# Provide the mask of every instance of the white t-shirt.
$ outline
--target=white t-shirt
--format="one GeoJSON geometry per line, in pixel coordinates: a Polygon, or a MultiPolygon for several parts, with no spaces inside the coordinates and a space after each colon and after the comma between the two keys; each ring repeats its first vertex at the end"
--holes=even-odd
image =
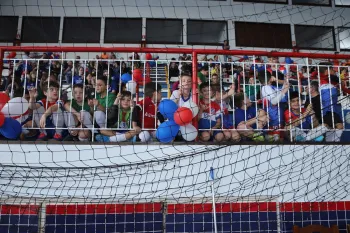
{"type": "Polygon", "coordinates": [[[181,107],[185,104],[184,103],[190,100],[192,101],[192,95],[190,92],[190,96],[186,99],[183,98],[183,96],[180,96],[180,91],[178,90],[174,90],[170,98],[172,100],[175,102],[175,100],[179,100],[178,102],[178,106],[181,107]]]}
{"type": "Polygon", "coordinates": [[[264,85],[266,86],[262,86],[261,91],[261,95],[262,99],[267,99],[272,105],[276,105],[281,101],[283,97],[281,93],[281,90],[277,89],[277,87],[274,87],[270,85],[264,85]]]}

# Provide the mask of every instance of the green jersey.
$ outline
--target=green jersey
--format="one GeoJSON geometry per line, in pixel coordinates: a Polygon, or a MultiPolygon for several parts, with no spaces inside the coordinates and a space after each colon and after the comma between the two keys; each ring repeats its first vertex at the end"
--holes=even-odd
{"type": "Polygon", "coordinates": [[[101,105],[105,108],[110,108],[113,104],[116,98],[116,95],[112,93],[107,93],[109,94],[102,98],[101,99],[101,94],[97,93],[96,98],[100,104],[101,105]]]}

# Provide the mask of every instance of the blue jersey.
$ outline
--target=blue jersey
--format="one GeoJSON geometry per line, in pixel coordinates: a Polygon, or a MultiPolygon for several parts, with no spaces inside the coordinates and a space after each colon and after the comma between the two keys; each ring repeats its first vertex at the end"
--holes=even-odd
{"type": "Polygon", "coordinates": [[[84,81],[83,76],[74,76],[73,79],[73,85],[76,84],[84,84],[84,81]]]}
{"type": "Polygon", "coordinates": [[[254,107],[248,107],[248,109],[247,110],[243,110],[239,108],[236,108],[235,111],[235,124],[236,126],[242,122],[247,121],[256,117],[256,108],[254,107]]]}

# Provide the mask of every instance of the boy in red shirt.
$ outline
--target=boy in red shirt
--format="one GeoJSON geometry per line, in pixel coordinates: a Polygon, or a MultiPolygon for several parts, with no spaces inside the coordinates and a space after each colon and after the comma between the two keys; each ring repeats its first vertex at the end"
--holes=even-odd
{"type": "Polygon", "coordinates": [[[158,112],[157,107],[162,98],[161,91],[161,85],[151,82],[144,85],[144,99],[140,101],[134,109],[132,118],[133,120],[132,124],[133,128],[136,132],[140,132],[139,137],[142,142],[149,142],[152,138],[156,138],[156,132],[157,124],[158,120],[163,123],[164,119],[160,113],[158,112]],[[141,130],[145,130],[142,133],[141,130]]]}
{"type": "Polygon", "coordinates": [[[287,136],[292,137],[296,141],[308,141],[312,140],[317,141],[323,141],[324,137],[323,134],[327,132],[327,127],[320,125],[318,121],[312,108],[312,105],[308,105],[306,109],[301,107],[300,100],[298,92],[290,92],[290,109],[285,110],[284,114],[286,125],[290,132],[287,136]]]}
{"type": "Polygon", "coordinates": [[[211,100],[213,93],[209,84],[209,82],[205,82],[200,85],[200,92],[203,98],[200,102],[200,109],[198,114],[199,124],[198,129],[202,129],[199,134],[202,141],[208,141],[212,139],[217,142],[224,141],[224,135],[222,131],[221,116],[221,109],[219,105],[215,102],[211,100]]]}
{"type": "Polygon", "coordinates": [[[59,84],[55,82],[51,81],[52,82],[45,82],[43,85],[43,92],[46,97],[39,101],[36,101],[37,92],[35,88],[29,90],[29,94],[30,98],[29,103],[29,109],[33,109],[33,119],[37,127],[40,127],[40,134],[37,139],[45,141],[52,137],[55,140],[61,141],[64,124],[64,119],[62,110],[63,104],[59,99],[59,84]],[[44,129],[47,128],[56,128],[54,129],[44,129]]]}

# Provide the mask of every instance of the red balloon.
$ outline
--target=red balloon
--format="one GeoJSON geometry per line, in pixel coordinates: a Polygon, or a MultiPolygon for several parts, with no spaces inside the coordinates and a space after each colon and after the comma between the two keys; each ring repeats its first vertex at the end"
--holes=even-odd
{"type": "Polygon", "coordinates": [[[143,77],[142,72],[140,69],[135,69],[133,72],[133,76],[134,80],[141,79],[142,79],[142,75],[143,77]]]}
{"type": "Polygon", "coordinates": [[[0,96],[0,110],[3,108],[10,99],[8,95],[6,93],[2,93],[1,91],[0,96]]]}
{"type": "Polygon", "coordinates": [[[6,57],[10,59],[11,59],[16,57],[16,52],[12,52],[6,57]]]}
{"type": "Polygon", "coordinates": [[[152,60],[152,55],[149,53],[147,53],[146,56],[146,60],[152,60]]]}
{"type": "Polygon", "coordinates": [[[0,114],[0,127],[2,127],[5,121],[5,117],[3,113],[1,111],[0,114]]]}
{"type": "Polygon", "coordinates": [[[179,107],[174,114],[174,120],[177,124],[181,126],[186,125],[192,122],[193,117],[192,112],[189,108],[183,107],[179,107]]]}

